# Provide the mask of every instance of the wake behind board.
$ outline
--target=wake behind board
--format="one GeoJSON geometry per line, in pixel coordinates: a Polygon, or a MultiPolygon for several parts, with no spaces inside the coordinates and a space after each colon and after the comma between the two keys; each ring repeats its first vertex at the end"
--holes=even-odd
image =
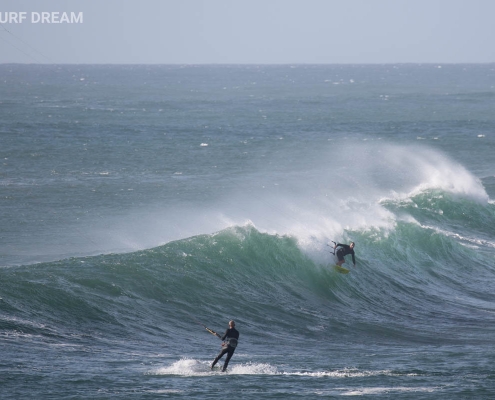
{"type": "Polygon", "coordinates": [[[347,274],[351,271],[350,270],[341,266],[337,265],[333,265],[332,267],[338,272],[343,274],[347,274]]]}

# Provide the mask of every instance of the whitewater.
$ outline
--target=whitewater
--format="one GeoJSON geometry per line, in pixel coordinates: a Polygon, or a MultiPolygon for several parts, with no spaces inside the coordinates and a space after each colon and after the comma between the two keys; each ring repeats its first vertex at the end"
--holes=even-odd
{"type": "Polygon", "coordinates": [[[233,395],[244,399],[337,397],[426,399],[491,398],[495,395],[495,291],[495,119],[495,66],[491,64],[449,65],[234,65],[198,66],[0,65],[0,94],[0,298],[0,398],[208,398],[233,395]],[[208,368],[222,344],[202,324],[222,334],[231,318],[242,335],[226,374],[208,368]],[[356,268],[348,258],[349,275],[340,274],[330,266],[336,262],[332,241],[356,244],[356,268]]]}

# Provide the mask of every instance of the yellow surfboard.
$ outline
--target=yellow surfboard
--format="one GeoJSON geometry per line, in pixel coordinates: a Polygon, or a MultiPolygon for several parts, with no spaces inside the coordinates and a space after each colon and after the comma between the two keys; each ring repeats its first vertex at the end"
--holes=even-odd
{"type": "Polygon", "coordinates": [[[350,272],[350,270],[341,266],[337,265],[333,265],[333,267],[337,272],[341,273],[346,274],[350,272]]]}

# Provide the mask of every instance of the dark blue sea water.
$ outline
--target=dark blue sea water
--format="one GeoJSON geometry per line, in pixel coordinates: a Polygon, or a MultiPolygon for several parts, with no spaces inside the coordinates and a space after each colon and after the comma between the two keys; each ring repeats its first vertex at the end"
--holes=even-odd
{"type": "Polygon", "coordinates": [[[217,65],[213,66],[81,65],[0,65],[0,399],[77,399],[236,398],[334,398],[342,396],[388,399],[492,399],[495,389],[495,65],[410,65],[217,65]],[[226,374],[208,369],[222,343],[201,325],[223,333],[232,318],[242,336],[226,374]],[[349,275],[334,271],[331,242],[356,243],[356,268],[348,257],[349,275]]]}

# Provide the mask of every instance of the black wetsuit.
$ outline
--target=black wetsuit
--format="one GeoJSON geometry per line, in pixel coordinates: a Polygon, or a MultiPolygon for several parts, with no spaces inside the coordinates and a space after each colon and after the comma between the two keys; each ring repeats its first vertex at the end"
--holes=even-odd
{"type": "Polygon", "coordinates": [[[239,336],[239,332],[234,328],[229,328],[221,338],[225,342],[221,351],[212,363],[211,368],[213,368],[215,364],[219,361],[222,356],[227,353],[227,357],[224,363],[222,371],[225,371],[232,356],[234,354],[239,336]]]}
{"type": "Polygon", "coordinates": [[[354,265],[355,263],[355,254],[353,249],[351,249],[349,245],[345,244],[340,244],[340,243],[335,246],[337,247],[341,247],[341,248],[337,250],[336,254],[338,258],[339,262],[340,261],[344,260],[344,256],[351,254],[352,256],[352,260],[354,265]]]}

